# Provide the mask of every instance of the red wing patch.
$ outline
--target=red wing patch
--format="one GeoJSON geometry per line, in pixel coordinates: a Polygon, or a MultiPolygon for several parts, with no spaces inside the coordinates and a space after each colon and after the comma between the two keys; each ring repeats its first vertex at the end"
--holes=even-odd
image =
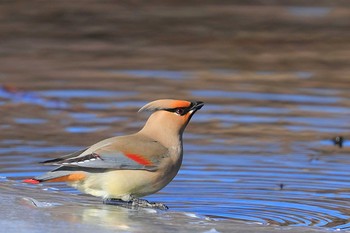
{"type": "Polygon", "coordinates": [[[40,182],[40,181],[33,179],[27,179],[23,180],[24,183],[37,184],[41,183],[40,182]]]}
{"type": "Polygon", "coordinates": [[[145,158],[141,155],[129,153],[125,153],[125,157],[126,156],[132,160],[140,164],[145,166],[149,166],[152,165],[152,162],[145,158]]]}

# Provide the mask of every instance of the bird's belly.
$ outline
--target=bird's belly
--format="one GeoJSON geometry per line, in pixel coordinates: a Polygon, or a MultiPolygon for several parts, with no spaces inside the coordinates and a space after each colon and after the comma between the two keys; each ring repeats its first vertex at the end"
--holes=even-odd
{"type": "Polygon", "coordinates": [[[88,175],[86,179],[82,182],[71,184],[83,192],[96,196],[100,196],[104,198],[118,198],[127,199],[131,195],[135,197],[140,197],[148,195],[154,193],[158,191],[164,187],[173,179],[176,174],[169,173],[159,170],[152,172],[144,170],[114,170],[116,171],[111,171],[97,174],[95,173],[88,175]]]}

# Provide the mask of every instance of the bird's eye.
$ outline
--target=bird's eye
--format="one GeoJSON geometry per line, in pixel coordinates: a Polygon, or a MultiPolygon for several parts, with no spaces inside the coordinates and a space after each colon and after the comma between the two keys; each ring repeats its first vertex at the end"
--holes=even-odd
{"type": "Polygon", "coordinates": [[[177,108],[176,110],[175,108],[175,113],[179,115],[184,115],[186,111],[185,110],[184,108],[177,108]]]}

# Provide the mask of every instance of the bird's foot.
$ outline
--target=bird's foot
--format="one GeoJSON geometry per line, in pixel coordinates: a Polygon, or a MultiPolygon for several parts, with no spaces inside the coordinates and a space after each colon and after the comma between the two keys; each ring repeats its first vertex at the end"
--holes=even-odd
{"type": "Polygon", "coordinates": [[[170,209],[165,204],[161,203],[154,202],[150,202],[144,199],[133,198],[129,201],[131,202],[133,206],[137,207],[148,208],[152,208],[156,209],[165,210],[170,209]]]}
{"type": "Polygon", "coordinates": [[[109,205],[115,205],[128,208],[130,209],[147,208],[151,208],[163,210],[167,210],[168,208],[165,204],[161,203],[152,202],[148,202],[148,201],[144,199],[132,198],[128,201],[124,201],[120,199],[112,198],[108,198],[103,200],[103,203],[109,205]]]}

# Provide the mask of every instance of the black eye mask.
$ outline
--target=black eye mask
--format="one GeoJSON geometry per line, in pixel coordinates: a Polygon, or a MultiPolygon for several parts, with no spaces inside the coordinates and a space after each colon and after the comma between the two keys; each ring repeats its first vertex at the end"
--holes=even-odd
{"type": "Polygon", "coordinates": [[[166,111],[175,113],[182,116],[186,114],[190,111],[191,107],[186,107],[188,108],[184,107],[178,107],[180,108],[165,109],[166,111]]]}

